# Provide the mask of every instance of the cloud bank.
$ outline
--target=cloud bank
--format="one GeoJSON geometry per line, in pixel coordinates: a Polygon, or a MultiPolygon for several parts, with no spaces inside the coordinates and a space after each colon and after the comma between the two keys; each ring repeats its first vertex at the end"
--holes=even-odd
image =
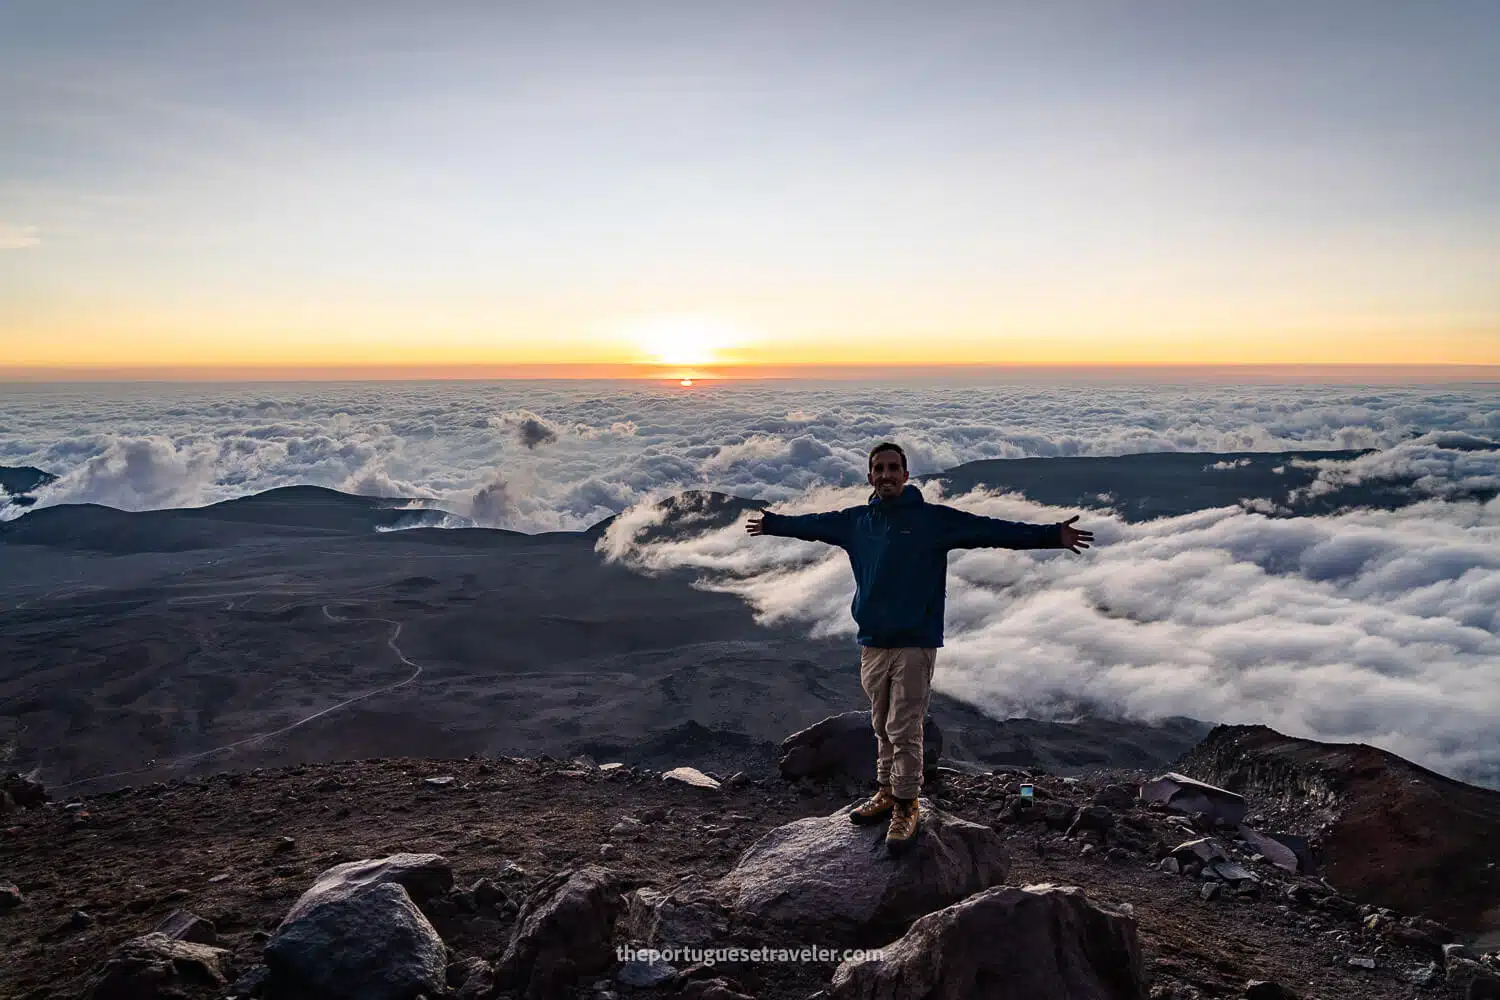
{"type": "MultiPolygon", "coordinates": [[[[1232,507],[1136,524],[1086,511],[1041,507],[1021,498],[978,492],[946,501],[985,515],[1050,524],[1080,512],[1096,543],[1087,553],[968,550],[951,556],[945,642],[935,686],[1000,718],[1016,715],[1065,719],[1086,711],[1150,720],[1181,714],[1214,721],[1256,723],[1320,740],[1370,742],[1442,772],[1500,788],[1500,500],[1462,505],[1433,499],[1399,510],[1277,520],[1232,507]]],[[[608,556],[647,571],[686,567],[701,572],[701,586],[739,595],[765,623],[803,623],[812,635],[852,637],[853,579],[844,553],[826,546],[786,539],[748,537],[740,524],[680,542],[637,543],[653,514],[641,508],[617,520],[599,546],[608,556]]],[[[789,513],[863,504],[866,491],[850,488],[784,506],[789,513]]]]}
{"type": "Polygon", "coordinates": [[[37,466],[62,477],[39,497],[40,504],[91,501],[126,508],[203,504],[283,485],[311,484],[374,494],[433,498],[465,517],[477,512],[486,524],[529,531],[584,528],[650,496],[693,487],[784,501],[823,486],[861,484],[866,449],[891,437],[906,445],[913,473],[934,472],[979,459],[1156,452],[1385,448],[1345,469],[1331,463],[1319,473],[1330,481],[1419,470],[1431,495],[1496,475],[1483,453],[1462,451],[1462,439],[1500,439],[1500,394],[1493,385],[1472,387],[931,385],[763,383],[699,385],[567,382],[341,384],[5,386],[0,416],[0,464],[37,466]],[[504,482],[504,504],[488,487],[504,482]]]}
{"type": "Polygon", "coordinates": [[[1083,555],[975,550],[951,559],[947,646],[940,657],[939,687],[994,714],[1065,718],[1087,709],[1146,719],[1182,714],[1218,721],[1262,722],[1298,736],[1369,742],[1460,778],[1500,784],[1500,504],[1454,500],[1463,491],[1500,484],[1500,393],[1498,387],[1198,386],[941,386],[747,384],[698,387],[609,383],[409,383],[251,386],[7,386],[0,414],[0,465],[35,465],[62,477],[37,493],[39,504],[98,502],[131,509],[202,504],[287,484],[308,483],[379,495],[419,497],[482,524],[525,530],[579,529],[624,511],[602,543],[606,555],[642,569],[694,567],[707,585],[738,594],[766,621],[799,624],[815,636],[853,636],[847,610],[853,582],[843,554],[803,542],[746,536],[738,526],[678,542],[640,543],[642,532],[660,515],[644,502],[692,487],[764,499],[786,510],[816,510],[862,502],[865,450],[888,437],[906,445],[913,472],[936,472],[977,458],[1377,448],[1353,461],[1319,462],[1312,491],[1386,479],[1411,479],[1417,503],[1394,512],[1352,511],[1324,517],[1267,518],[1285,496],[1132,524],[1104,512],[1041,507],[1023,497],[976,492],[948,501],[988,515],[1047,523],[1081,512],[1097,543],[1083,555]]]}

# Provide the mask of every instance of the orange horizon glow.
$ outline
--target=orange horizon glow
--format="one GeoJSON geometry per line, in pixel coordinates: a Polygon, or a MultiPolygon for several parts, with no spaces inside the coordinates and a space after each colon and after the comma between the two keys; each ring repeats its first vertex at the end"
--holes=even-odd
{"type": "Polygon", "coordinates": [[[121,365],[0,367],[0,383],[115,382],[239,382],[521,380],[611,380],[677,383],[685,388],[707,383],[771,379],[836,380],[916,378],[1070,378],[1084,381],[1123,378],[1168,381],[1331,381],[1398,384],[1416,381],[1447,382],[1500,382],[1500,364],[1363,363],[1255,364],[1142,363],[1084,364],[749,364],[691,368],[648,363],[489,364],[268,366],[262,365],[210,366],[121,365]]]}

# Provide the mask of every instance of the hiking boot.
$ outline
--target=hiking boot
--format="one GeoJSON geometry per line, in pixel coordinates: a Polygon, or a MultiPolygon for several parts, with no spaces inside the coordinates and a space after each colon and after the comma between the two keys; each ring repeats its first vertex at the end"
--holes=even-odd
{"type": "Polygon", "coordinates": [[[852,822],[857,825],[868,825],[883,819],[893,808],[897,800],[893,796],[888,785],[880,785],[877,792],[852,810],[849,815],[852,822]]]}
{"type": "Polygon", "coordinates": [[[917,798],[910,799],[895,799],[886,837],[887,850],[891,854],[898,854],[907,849],[916,839],[920,818],[920,811],[917,798]]]}

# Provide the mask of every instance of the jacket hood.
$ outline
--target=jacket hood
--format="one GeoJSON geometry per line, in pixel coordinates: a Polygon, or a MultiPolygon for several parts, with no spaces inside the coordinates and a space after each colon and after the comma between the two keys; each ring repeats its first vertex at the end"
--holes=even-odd
{"type": "MultiPolygon", "coordinates": [[[[920,490],[914,485],[907,483],[901,494],[891,502],[898,506],[915,506],[923,504],[926,500],[920,490]]],[[[876,505],[883,502],[877,493],[873,492],[868,501],[870,505],[876,505]]]]}

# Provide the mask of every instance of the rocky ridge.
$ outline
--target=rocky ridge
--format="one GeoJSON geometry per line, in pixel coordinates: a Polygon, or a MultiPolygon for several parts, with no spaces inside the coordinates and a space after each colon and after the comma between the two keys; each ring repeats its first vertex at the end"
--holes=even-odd
{"type": "Polygon", "coordinates": [[[1151,772],[1102,771],[1070,778],[1014,768],[980,775],[939,768],[923,790],[930,816],[912,856],[893,861],[879,849],[880,831],[849,826],[850,780],[673,774],[579,760],[478,757],[460,761],[375,760],[264,770],[125,789],[76,801],[52,801],[21,778],[8,781],[0,829],[0,997],[214,997],[563,997],[809,998],[1010,996],[1195,1000],[1206,997],[1481,997],[1500,984],[1500,961],[1444,922],[1364,901],[1326,876],[1259,851],[1254,826],[1232,828],[1140,798],[1151,772]],[[690,948],[738,949],[739,958],[696,962],[690,948]],[[823,948],[805,961],[767,960],[798,952],[823,948]],[[881,948],[877,955],[842,955],[848,946],[881,948]]]}

